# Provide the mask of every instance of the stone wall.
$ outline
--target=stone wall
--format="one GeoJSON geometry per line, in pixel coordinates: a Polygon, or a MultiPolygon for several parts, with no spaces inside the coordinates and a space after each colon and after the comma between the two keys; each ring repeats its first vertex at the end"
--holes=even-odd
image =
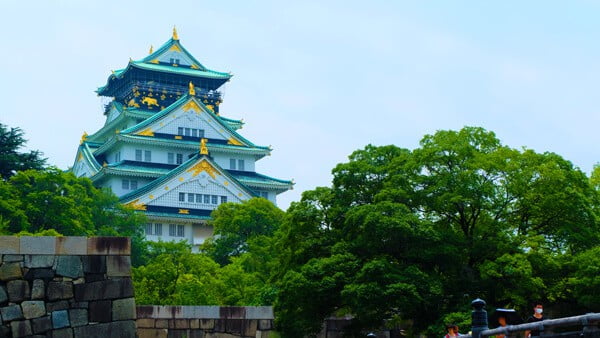
{"type": "Polygon", "coordinates": [[[60,338],[65,337],[135,337],[135,306],[133,286],[131,278],[130,249],[130,239],[123,237],[10,237],[0,236],[0,337],[23,337],[27,336],[60,338]]]}
{"type": "Polygon", "coordinates": [[[190,306],[137,306],[137,323],[139,338],[164,338],[168,337],[205,338],[274,337],[273,331],[273,308],[268,306],[250,307],[190,306]]]}

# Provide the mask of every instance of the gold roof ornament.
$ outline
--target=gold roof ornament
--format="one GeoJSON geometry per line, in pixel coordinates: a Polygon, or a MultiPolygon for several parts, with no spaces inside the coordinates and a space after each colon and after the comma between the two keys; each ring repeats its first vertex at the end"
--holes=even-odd
{"type": "Polygon", "coordinates": [[[87,132],[84,131],[84,132],[81,137],[80,144],[84,144],[82,143],[87,140],[88,135],[87,132]]]}
{"type": "Polygon", "coordinates": [[[196,94],[195,89],[195,88],[192,82],[190,80],[189,85],[189,95],[195,96],[194,95],[196,94]]]}
{"type": "Polygon", "coordinates": [[[206,138],[202,138],[200,144],[200,154],[203,155],[208,155],[208,149],[206,145],[207,141],[207,139],[206,138]]]}
{"type": "Polygon", "coordinates": [[[153,52],[153,46],[151,45],[149,50],[149,54],[152,54],[153,52]]]}
{"type": "Polygon", "coordinates": [[[173,40],[179,40],[178,34],[176,28],[176,26],[174,26],[173,29],[173,34],[172,36],[173,40]]]}

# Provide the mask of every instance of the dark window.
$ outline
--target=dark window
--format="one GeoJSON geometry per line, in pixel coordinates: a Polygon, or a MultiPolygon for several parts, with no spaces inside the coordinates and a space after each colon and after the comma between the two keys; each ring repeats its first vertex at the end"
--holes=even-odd
{"type": "Polygon", "coordinates": [[[140,149],[136,149],[135,152],[135,160],[138,161],[142,161],[142,150],[140,149]]]}
{"type": "Polygon", "coordinates": [[[122,182],[122,189],[129,190],[129,180],[125,179],[123,179],[122,182]]]}
{"type": "Polygon", "coordinates": [[[178,135],[183,135],[183,130],[184,128],[183,127],[179,127],[178,130],[178,135]]]}
{"type": "Polygon", "coordinates": [[[210,195],[204,195],[204,202],[205,204],[209,204],[210,202],[210,195]]]}
{"type": "Polygon", "coordinates": [[[188,202],[194,203],[192,202],[194,202],[194,198],[196,196],[192,193],[188,193],[188,202]]]}
{"type": "Polygon", "coordinates": [[[221,196],[221,203],[226,203],[227,201],[227,196],[221,196]]]}
{"type": "Polygon", "coordinates": [[[147,150],[144,153],[144,161],[149,162],[151,162],[151,151],[147,150]]]}
{"type": "Polygon", "coordinates": [[[218,196],[214,195],[211,195],[211,200],[212,204],[216,204],[214,205],[218,204],[218,196]]]}
{"type": "Polygon", "coordinates": [[[131,180],[130,183],[130,189],[133,190],[137,190],[138,188],[138,184],[137,180],[131,180]]]}
{"type": "Polygon", "coordinates": [[[174,224],[170,224],[169,227],[169,236],[176,236],[176,225],[174,224]]]}
{"type": "Polygon", "coordinates": [[[192,128],[191,131],[192,132],[191,136],[194,137],[198,137],[198,129],[192,128]]]}
{"type": "Polygon", "coordinates": [[[261,197],[267,199],[268,199],[268,192],[261,191],[263,192],[260,192],[261,197]]]}
{"type": "Polygon", "coordinates": [[[196,197],[196,203],[202,203],[202,194],[197,194],[195,195],[196,197]]]}
{"type": "Polygon", "coordinates": [[[205,136],[205,131],[203,129],[199,129],[198,133],[200,138],[204,138],[205,136]]]}
{"type": "Polygon", "coordinates": [[[230,169],[235,170],[236,168],[236,159],[230,159],[230,169]]]}
{"type": "Polygon", "coordinates": [[[184,202],[185,200],[185,193],[181,192],[179,194],[179,200],[180,202],[184,202]]]}
{"type": "Polygon", "coordinates": [[[160,223],[156,223],[154,229],[155,230],[154,233],[155,235],[160,236],[162,235],[162,224],[160,223]]]}
{"type": "Polygon", "coordinates": [[[244,160],[240,159],[239,161],[238,159],[238,170],[243,171],[245,170],[245,165],[244,160]]]}
{"type": "Polygon", "coordinates": [[[146,235],[152,235],[152,232],[153,228],[152,223],[147,223],[145,227],[145,231],[146,235]]]}
{"type": "Polygon", "coordinates": [[[184,225],[177,225],[177,236],[180,237],[184,237],[184,225]]]}
{"type": "Polygon", "coordinates": [[[177,157],[176,163],[178,164],[182,164],[183,160],[183,154],[177,154],[177,155],[176,159],[177,157]]]}
{"type": "Polygon", "coordinates": [[[174,164],[175,162],[175,154],[173,153],[168,153],[168,164],[174,164]]]}

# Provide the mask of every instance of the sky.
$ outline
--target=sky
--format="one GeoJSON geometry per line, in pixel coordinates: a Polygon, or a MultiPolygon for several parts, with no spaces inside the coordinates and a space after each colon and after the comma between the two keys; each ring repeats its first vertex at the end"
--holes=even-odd
{"type": "Polygon", "coordinates": [[[235,74],[223,90],[222,116],[241,119],[246,123],[240,133],[257,145],[272,145],[274,152],[257,163],[258,172],[284,179],[295,179],[295,189],[278,196],[278,205],[284,209],[304,191],[331,184],[331,169],[367,144],[400,146],[414,150],[424,135],[468,125],[492,130],[506,146],[558,153],[588,174],[600,159],[598,85],[600,74],[600,2],[586,1],[264,1],[152,1],[0,0],[0,123],[25,130],[29,148],[42,150],[49,163],[63,169],[72,165],[82,132],[93,133],[104,125],[103,104],[107,102],[93,91],[104,85],[111,71],[125,67],[130,57],[136,61],[146,56],[151,45],[157,48],[169,39],[175,24],[182,44],[206,67],[235,74]]]}

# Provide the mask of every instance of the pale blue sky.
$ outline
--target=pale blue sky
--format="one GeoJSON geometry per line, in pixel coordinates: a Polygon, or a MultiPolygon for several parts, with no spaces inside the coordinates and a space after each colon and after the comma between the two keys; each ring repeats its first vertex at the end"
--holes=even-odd
{"type": "Polygon", "coordinates": [[[93,133],[103,125],[102,102],[93,91],[104,84],[111,70],[125,67],[129,58],[142,59],[151,45],[158,47],[170,38],[172,26],[177,25],[182,44],[208,68],[234,73],[232,81],[226,85],[222,115],[246,121],[240,133],[257,144],[274,146],[273,155],[258,162],[258,171],[280,178],[296,179],[295,190],[280,195],[280,206],[285,208],[305,190],[331,183],[330,169],[367,143],[415,148],[423,135],[441,129],[458,129],[465,125],[480,126],[495,132],[506,145],[559,153],[588,173],[600,158],[598,126],[600,120],[597,83],[600,76],[600,3],[589,1],[345,1],[42,1],[0,0],[0,123],[24,128],[31,148],[43,150],[50,163],[65,169],[72,164],[82,132],[93,133]]]}

